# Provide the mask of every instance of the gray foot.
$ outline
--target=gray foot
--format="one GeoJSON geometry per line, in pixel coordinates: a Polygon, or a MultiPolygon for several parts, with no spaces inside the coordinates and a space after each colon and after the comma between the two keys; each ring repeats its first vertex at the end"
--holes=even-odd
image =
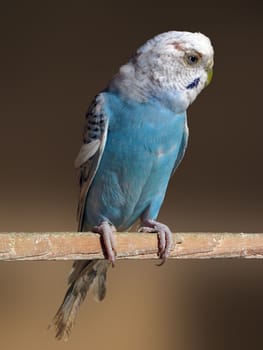
{"type": "Polygon", "coordinates": [[[165,262],[168,257],[169,257],[173,239],[172,240],[172,235],[171,231],[167,225],[161,223],[154,220],[148,219],[142,221],[141,226],[139,230],[139,232],[147,232],[152,233],[156,232],[157,233],[158,243],[158,254],[159,258],[163,261],[159,264],[161,265],[165,262]]]}
{"type": "Polygon", "coordinates": [[[92,231],[101,235],[102,247],[104,249],[104,253],[105,257],[106,258],[114,265],[116,254],[117,256],[116,250],[116,246],[114,234],[113,232],[116,231],[116,230],[113,225],[110,225],[107,221],[103,221],[99,226],[95,226],[92,231]]]}

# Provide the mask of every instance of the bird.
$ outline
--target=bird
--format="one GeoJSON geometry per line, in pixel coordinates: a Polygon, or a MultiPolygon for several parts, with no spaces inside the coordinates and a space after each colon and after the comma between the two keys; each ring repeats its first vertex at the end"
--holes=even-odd
{"type": "Polygon", "coordinates": [[[75,261],[68,279],[68,290],[53,320],[57,339],[68,339],[78,311],[90,288],[96,300],[100,301],[104,299],[106,292],[106,275],[108,267],[115,262],[117,252],[114,231],[127,231],[138,219],[140,223],[139,232],[157,233],[158,255],[162,263],[169,257],[172,241],[171,228],[156,220],[165,196],[169,181],[184,156],[188,141],[188,131],[186,110],[212,78],[214,59],[214,50],[210,39],[200,32],[168,31],[155,36],[139,47],[108,83],[107,87],[95,96],[86,114],[81,148],[75,162],[75,166],[79,171],[78,231],[91,231],[99,234],[106,259],[75,261]]]}

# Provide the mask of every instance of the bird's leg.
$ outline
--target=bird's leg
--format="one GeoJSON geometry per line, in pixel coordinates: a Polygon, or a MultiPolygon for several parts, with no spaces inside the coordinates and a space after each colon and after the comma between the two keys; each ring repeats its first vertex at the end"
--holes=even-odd
{"type": "MultiPolygon", "coordinates": [[[[171,231],[167,225],[151,219],[146,219],[142,218],[141,225],[139,232],[142,232],[157,233],[158,245],[158,255],[159,257],[162,261],[160,265],[162,265],[166,260],[169,257],[172,244],[173,240],[171,231]]],[[[179,239],[176,243],[180,243],[179,239]]]]}
{"type": "Polygon", "coordinates": [[[116,230],[114,226],[109,224],[107,221],[103,221],[100,225],[93,227],[92,231],[101,235],[101,238],[102,248],[104,251],[105,258],[106,258],[114,265],[116,254],[116,244],[115,240],[114,233],[116,230]]]}
{"type": "Polygon", "coordinates": [[[172,234],[168,226],[154,220],[148,219],[144,219],[141,223],[140,232],[157,233],[158,245],[158,255],[161,260],[162,258],[162,262],[163,264],[168,257],[169,256],[172,243],[172,234]]]}

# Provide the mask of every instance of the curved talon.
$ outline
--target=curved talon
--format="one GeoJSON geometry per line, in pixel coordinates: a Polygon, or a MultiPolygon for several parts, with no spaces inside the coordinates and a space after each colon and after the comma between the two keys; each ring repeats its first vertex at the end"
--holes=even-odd
{"type": "Polygon", "coordinates": [[[116,229],[106,221],[103,221],[99,226],[95,226],[92,231],[101,235],[101,238],[102,248],[104,252],[105,258],[109,260],[112,264],[112,266],[114,266],[115,260],[115,258],[117,254],[116,247],[116,243],[115,239],[114,234],[113,232],[117,230],[116,229]]]}
{"type": "Polygon", "coordinates": [[[161,262],[156,264],[157,267],[158,265],[158,267],[163,265],[165,263],[166,259],[165,257],[165,259],[161,259],[161,262]]]}
{"type": "Polygon", "coordinates": [[[171,231],[167,225],[161,223],[154,220],[144,220],[140,229],[138,230],[141,232],[147,232],[152,233],[156,232],[157,233],[158,245],[158,257],[162,260],[160,264],[157,265],[159,266],[163,265],[167,258],[169,257],[172,243],[172,235],[171,231]]]}
{"type": "Polygon", "coordinates": [[[159,232],[157,232],[158,242],[158,255],[161,259],[165,251],[165,232],[161,231],[159,232]]]}

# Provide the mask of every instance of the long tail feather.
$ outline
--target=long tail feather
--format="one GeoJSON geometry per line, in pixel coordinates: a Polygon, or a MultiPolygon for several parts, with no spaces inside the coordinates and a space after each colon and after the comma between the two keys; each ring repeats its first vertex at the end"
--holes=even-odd
{"type": "Polygon", "coordinates": [[[68,280],[69,286],[63,301],[54,318],[52,324],[56,330],[56,338],[60,340],[61,339],[68,340],[73,325],[74,325],[78,311],[86,296],[91,286],[92,287],[94,296],[99,302],[105,297],[106,291],[106,285],[105,287],[107,267],[109,266],[109,261],[99,260],[93,260],[89,261],[75,261],[68,280]]]}

